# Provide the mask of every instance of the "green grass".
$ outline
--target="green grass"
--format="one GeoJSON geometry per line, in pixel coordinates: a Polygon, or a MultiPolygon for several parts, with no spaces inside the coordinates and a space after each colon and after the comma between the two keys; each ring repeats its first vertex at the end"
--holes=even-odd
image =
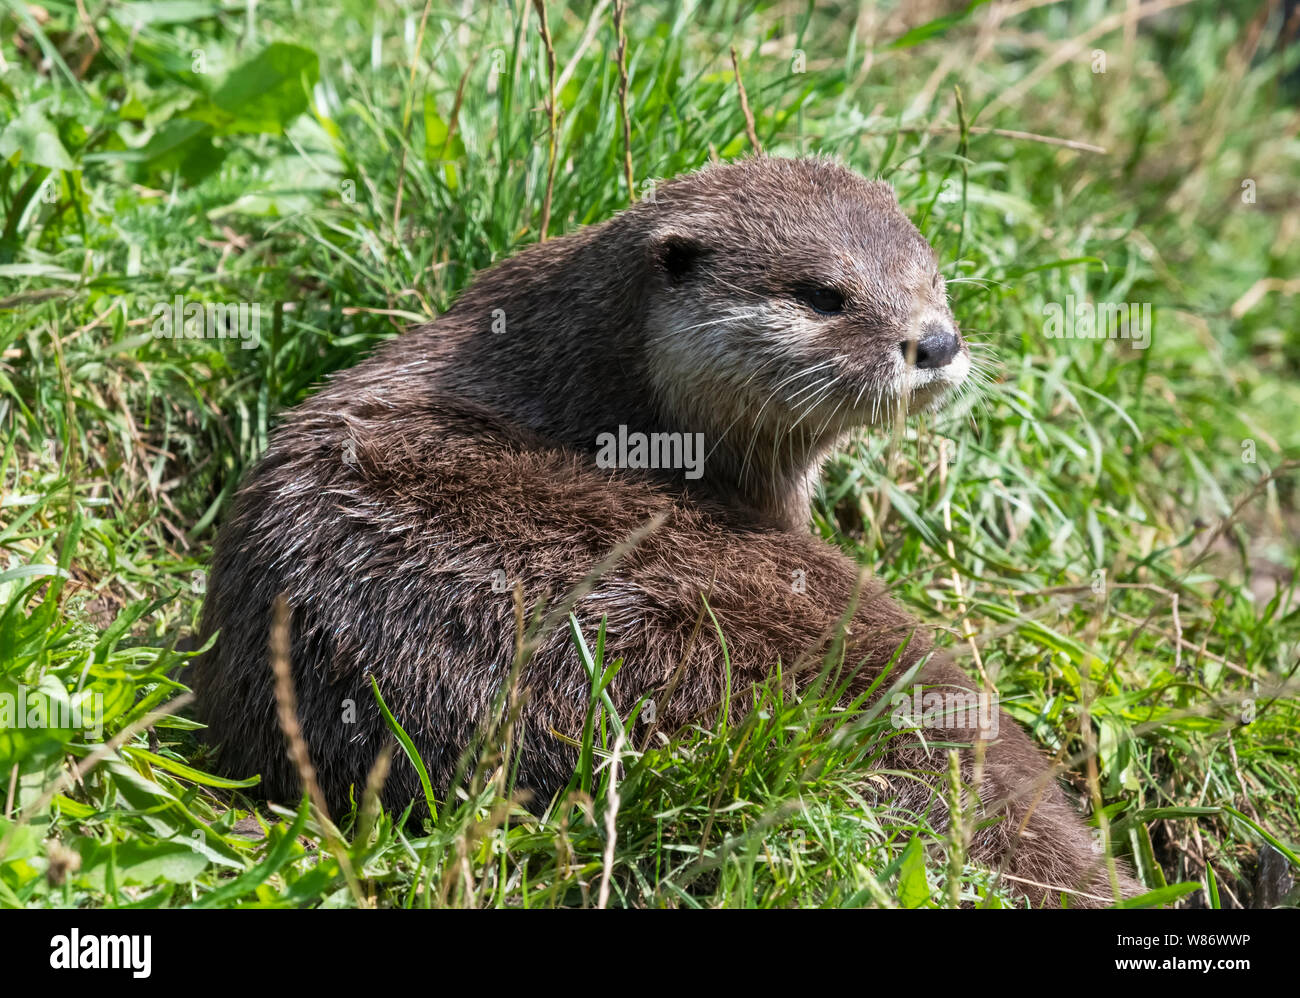
{"type": "MultiPolygon", "coordinates": [[[[334,849],[307,810],[251,809],[235,782],[212,778],[185,715],[147,716],[182,690],[216,523],[282,409],[406,324],[435,316],[477,270],[537,239],[547,175],[546,59],[531,9],[406,3],[121,3],[52,1],[0,11],[0,689],[103,694],[103,736],[48,728],[0,729],[0,903],[6,906],[353,905],[597,905],[607,865],[613,906],[1008,905],[1006,889],[932,828],[887,825],[878,795],[888,719],[849,717],[828,694],[788,703],[774,693],[743,724],[623,749],[615,780],[613,718],[594,723],[572,796],[538,820],[503,801],[489,754],[424,829],[371,813],[343,817],[334,849]],[[261,346],[153,338],[153,307],[179,295],[189,302],[261,304],[261,346]]],[[[1082,1],[1034,8],[995,24],[986,5],[951,23],[937,20],[963,6],[710,4],[628,14],[633,187],[750,151],[727,47],[735,43],[759,138],[772,154],[827,153],[896,185],[905,208],[938,248],[957,314],[989,375],[979,395],[890,439],[872,435],[830,464],[812,528],[855,554],[937,627],[965,665],[994,677],[1004,703],[1047,750],[1061,755],[1110,848],[1132,860],[1147,884],[1216,884],[1168,892],[1178,905],[1251,904],[1260,848],[1278,848],[1294,863],[1300,835],[1297,566],[1300,357],[1297,48],[1284,48],[1266,3],[1193,3],[1126,30],[1087,34],[1125,5],[1082,1]],[[1151,347],[1046,336],[1043,307],[1069,297],[1155,306],[1151,347]],[[1103,153],[983,130],[1011,130],[1087,143],[1103,153]]],[[[627,203],[613,31],[606,8],[577,63],[592,5],[550,6],[550,23],[562,74],[552,234],[605,218],[627,203]]],[[[595,676],[614,668],[588,633],[595,676]]]]}

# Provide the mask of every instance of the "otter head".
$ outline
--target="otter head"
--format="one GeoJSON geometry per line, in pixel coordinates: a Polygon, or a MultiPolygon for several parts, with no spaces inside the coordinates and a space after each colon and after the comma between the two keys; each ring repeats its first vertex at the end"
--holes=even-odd
{"type": "Polygon", "coordinates": [[[970,372],[970,354],[949,308],[933,249],[902,212],[890,185],[869,181],[826,160],[757,159],[713,168],[668,183],[636,210],[649,218],[645,263],[649,272],[645,311],[647,366],[666,423],[705,433],[709,456],[704,473],[715,490],[780,516],[805,502],[820,461],[844,432],[937,406],[970,372]]]}

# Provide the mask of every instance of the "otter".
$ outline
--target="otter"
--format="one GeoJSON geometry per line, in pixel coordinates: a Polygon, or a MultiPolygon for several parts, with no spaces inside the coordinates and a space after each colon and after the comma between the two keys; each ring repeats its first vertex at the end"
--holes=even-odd
{"type": "MultiPolygon", "coordinates": [[[[396,337],[284,415],[265,454],[243,482],[216,543],[201,631],[216,641],[195,666],[199,711],[224,772],[261,775],[266,798],[297,801],[302,789],[278,723],[267,649],[273,604],[282,595],[291,610],[291,667],[303,735],[331,812],[346,814],[391,735],[371,689],[371,676],[421,755],[437,792],[443,794],[516,663],[516,587],[531,614],[579,592],[570,609],[587,635],[604,625],[606,656],[625,663],[607,691],[621,716],[652,696],[660,730],[678,729],[727,700],[740,713],[780,666],[821,661],[838,640],[853,696],[879,679],[918,668],[917,683],[973,692],[978,689],[953,662],[933,653],[931,637],[847,556],[808,531],[809,499],[823,460],[850,432],[935,406],[969,374],[970,351],[950,310],[933,249],[902,212],[892,188],[823,159],[754,158],[681,176],[606,222],[530,247],[482,272],[439,319],[396,337]],[[608,459],[636,433],[669,456],[667,461],[608,459]],[[664,442],[702,441],[703,460],[685,460],[664,442]],[[718,626],[699,627],[704,599],[718,626]]],[[[999,818],[977,834],[971,855],[1003,870],[1030,899],[1096,906],[1112,901],[1111,881],[1089,835],[1028,736],[1003,713],[995,737],[982,744],[981,816],[999,818]]],[[[544,806],[572,776],[580,735],[591,685],[566,626],[536,636],[517,677],[522,703],[513,731],[517,784],[544,806]]],[[[899,792],[900,803],[922,812],[937,798],[947,755],[898,738],[883,767],[914,770],[930,784],[899,792]]],[[[399,756],[382,791],[382,804],[396,812],[423,798],[416,770],[399,756]]],[[[945,715],[925,729],[929,743],[979,740],[945,715]]],[[[1141,885],[1121,872],[1121,894],[1138,894],[1141,885]]],[[[975,751],[963,752],[966,779],[974,777],[975,751]]]]}

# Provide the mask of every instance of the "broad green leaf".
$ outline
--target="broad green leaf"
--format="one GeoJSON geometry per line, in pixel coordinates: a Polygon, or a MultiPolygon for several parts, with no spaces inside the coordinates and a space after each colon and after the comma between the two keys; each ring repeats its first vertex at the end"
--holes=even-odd
{"type": "Polygon", "coordinates": [[[153,884],[160,880],[176,883],[185,883],[194,879],[208,864],[208,859],[196,851],[186,842],[134,839],[115,843],[110,854],[110,847],[93,840],[83,841],[81,850],[82,866],[77,879],[97,889],[105,889],[108,864],[111,855],[115,867],[114,874],[118,884],[153,884]]]}
{"type": "Polygon", "coordinates": [[[931,897],[931,890],[926,871],[923,846],[918,836],[913,836],[903,851],[899,873],[899,902],[905,908],[913,909],[919,908],[928,903],[931,897]]]}
{"type": "Polygon", "coordinates": [[[21,161],[59,170],[76,170],[76,165],[65,148],[54,125],[44,114],[45,102],[38,102],[29,105],[0,132],[0,159],[10,159],[16,153],[20,154],[21,161]]]}
{"type": "Polygon", "coordinates": [[[300,46],[277,42],[272,44],[251,60],[234,69],[213,96],[213,105],[232,117],[222,129],[226,132],[279,132],[307,108],[310,89],[319,77],[319,64],[315,52],[300,46]]]}

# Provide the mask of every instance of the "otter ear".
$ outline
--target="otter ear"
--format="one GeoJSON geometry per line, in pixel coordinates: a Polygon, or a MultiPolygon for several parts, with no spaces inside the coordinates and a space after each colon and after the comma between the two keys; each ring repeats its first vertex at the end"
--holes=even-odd
{"type": "Polygon", "coordinates": [[[684,279],[694,271],[705,253],[705,247],[695,239],[681,232],[673,230],[655,233],[651,238],[650,249],[651,258],[655,266],[663,270],[672,284],[684,279]]]}

